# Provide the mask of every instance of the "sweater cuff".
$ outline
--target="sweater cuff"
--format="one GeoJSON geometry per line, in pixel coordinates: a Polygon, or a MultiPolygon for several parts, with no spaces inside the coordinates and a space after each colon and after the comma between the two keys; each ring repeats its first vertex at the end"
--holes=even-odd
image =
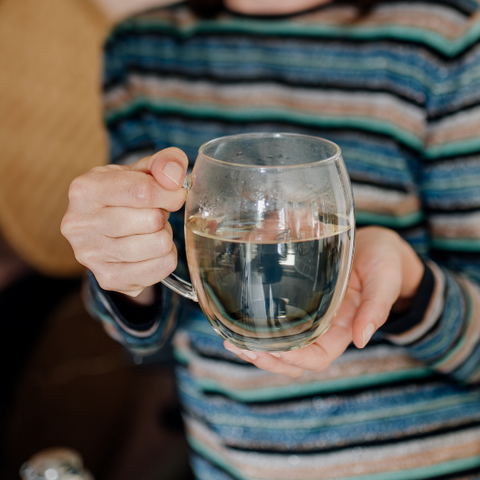
{"type": "Polygon", "coordinates": [[[380,331],[388,335],[401,335],[415,327],[422,322],[428,309],[434,291],[435,283],[435,279],[432,270],[428,265],[424,263],[424,273],[412,306],[409,311],[399,314],[391,313],[384,325],[380,327],[380,331]]]}
{"type": "Polygon", "coordinates": [[[426,266],[429,270],[433,277],[433,291],[427,288],[429,280],[425,280],[425,289],[418,292],[414,303],[418,303],[418,310],[415,310],[415,316],[408,324],[409,328],[401,327],[402,319],[409,317],[412,313],[413,309],[401,318],[396,318],[392,321],[392,325],[385,325],[385,330],[382,326],[382,331],[388,340],[398,345],[410,345],[418,341],[434,328],[442,314],[445,300],[445,286],[446,282],[445,275],[439,267],[433,261],[428,261],[426,266]],[[426,309],[420,308],[420,304],[425,305],[422,301],[423,296],[423,301],[427,303],[426,309]],[[395,320],[395,327],[393,323],[395,320]]]}
{"type": "Polygon", "coordinates": [[[138,331],[143,331],[148,330],[154,325],[157,314],[163,306],[163,300],[162,287],[158,284],[153,287],[155,291],[154,297],[155,299],[152,305],[142,305],[137,303],[129,297],[120,293],[104,290],[103,293],[110,301],[118,316],[122,318],[124,323],[131,329],[138,331]]]}
{"type": "Polygon", "coordinates": [[[120,305],[115,295],[101,288],[92,273],[88,270],[84,293],[87,308],[93,316],[101,321],[105,329],[110,336],[124,345],[130,350],[141,355],[148,355],[159,349],[169,338],[173,330],[179,307],[179,297],[162,285],[155,286],[159,291],[154,306],[144,307],[137,305],[128,305],[128,299],[120,305]]]}

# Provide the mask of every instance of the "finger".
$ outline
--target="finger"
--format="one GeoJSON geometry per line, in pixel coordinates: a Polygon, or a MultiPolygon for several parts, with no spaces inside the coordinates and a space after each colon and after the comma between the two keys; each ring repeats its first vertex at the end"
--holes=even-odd
{"type": "Polygon", "coordinates": [[[70,185],[69,195],[70,203],[80,211],[91,213],[92,203],[96,205],[98,209],[108,206],[138,208],[161,208],[171,212],[180,209],[186,199],[186,190],[182,188],[171,190],[166,189],[157,182],[152,175],[137,171],[130,171],[128,167],[112,166],[94,168],[86,174],[76,178],[70,185]]]}
{"type": "Polygon", "coordinates": [[[355,310],[355,301],[347,295],[340,311],[330,327],[324,334],[311,344],[305,347],[299,349],[286,352],[278,352],[278,359],[284,364],[301,369],[315,372],[319,372],[328,368],[334,360],[343,354],[352,341],[352,334],[351,325],[355,310]]]}
{"type": "Polygon", "coordinates": [[[385,322],[389,315],[392,307],[399,295],[401,287],[401,278],[399,275],[400,268],[392,263],[391,265],[387,264],[382,265],[381,272],[373,272],[363,283],[363,288],[361,294],[360,304],[355,316],[353,323],[353,340],[355,345],[359,348],[363,348],[368,342],[377,329],[381,327],[385,322]]]}
{"type": "Polygon", "coordinates": [[[174,147],[164,149],[149,157],[147,157],[129,166],[129,170],[151,174],[160,186],[168,190],[176,190],[182,187],[188,166],[188,158],[183,151],[174,147]]]}
{"type": "Polygon", "coordinates": [[[143,209],[123,207],[106,207],[100,211],[96,220],[98,225],[99,231],[104,235],[113,238],[125,237],[127,236],[154,233],[162,229],[168,220],[170,213],[162,209],[143,209]]]}
{"type": "Polygon", "coordinates": [[[322,336],[309,346],[288,352],[271,352],[267,355],[259,352],[250,352],[236,348],[228,342],[224,342],[225,347],[243,359],[273,373],[279,373],[294,377],[301,375],[306,370],[317,372],[323,371],[330,366],[333,361],[343,353],[352,341],[352,322],[359,304],[359,294],[354,289],[348,290],[340,310],[331,326],[322,336]]]}
{"type": "Polygon", "coordinates": [[[123,262],[132,263],[141,262],[161,257],[169,254],[173,247],[173,235],[171,225],[167,222],[161,230],[151,234],[135,235],[118,238],[106,238],[105,252],[104,261],[110,263],[119,263],[123,262]]]}
{"type": "Polygon", "coordinates": [[[225,341],[224,344],[225,348],[233,353],[243,360],[253,364],[259,368],[273,373],[286,375],[292,378],[300,377],[305,371],[305,369],[298,368],[284,363],[277,358],[274,354],[265,352],[256,352],[240,349],[225,341]]]}
{"type": "Polygon", "coordinates": [[[162,280],[175,270],[177,263],[177,252],[174,244],[170,253],[165,256],[142,262],[132,263],[105,263],[100,265],[92,270],[100,286],[105,290],[114,291],[132,296],[136,296],[145,289],[143,288],[156,284],[162,280]]]}

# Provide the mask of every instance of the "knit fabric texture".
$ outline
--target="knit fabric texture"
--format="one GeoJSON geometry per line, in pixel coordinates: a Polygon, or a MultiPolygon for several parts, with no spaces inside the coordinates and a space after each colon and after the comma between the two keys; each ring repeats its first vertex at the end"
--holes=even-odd
{"type": "MultiPolygon", "coordinates": [[[[308,372],[294,380],[257,369],[230,354],[199,309],[182,301],[179,327],[174,336],[178,383],[196,478],[200,480],[453,479],[480,479],[480,20],[478,3],[467,1],[378,2],[367,15],[359,17],[354,6],[332,4],[291,17],[254,18],[223,12],[215,19],[197,19],[184,4],[148,12],[118,25],[106,45],[104,102],[112,162],[127,163],[170,145],[184,149],[193,165],[199,145],[213,138],[242,132],[279,131],[298,132],[327,138],[340,145],[355,191],[357,226],[380,225],[397,230],[427,262],[435,283],[423,316],[399,334],[376,334],[365,349],[350,348],[323,373],[308,372]]],[[[141,355],[165,341],[164,336],[128,332],[106,296],[92,279],[88,292],[89,307],[127,347],[141,355]]],[[[170,216],[180,251],[182,250],[182,215],[170,216]]]]}

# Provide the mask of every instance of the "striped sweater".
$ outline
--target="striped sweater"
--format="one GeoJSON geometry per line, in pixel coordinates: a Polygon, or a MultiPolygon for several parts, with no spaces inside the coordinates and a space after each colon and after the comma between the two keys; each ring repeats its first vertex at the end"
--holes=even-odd
{"type": "MultiPolygon", "coordinates": [[[[133,351],[145,355],[162,344],[177,316],[180,323],[173,338],[178,384],[196,478],[200,480],[451,479],[480,479],[480,4],[470,0],[422,1],[378,3],[368,15],[358,18],[354,6],[331,4],[297,16],[271,18],[254,18],[222,11],[216,19],[197,19],[184,4],[145,13],[118,25],[106,44],[104,91],[106,123],[110,140],[112,162],[127,163],[170,145],[184,149],[193,164],[199,145],[217,136],[254,131],[285,131],[311,134],[332,140],[341,147],[353,185],[358,226],[381,225],[398,231],[427,263],[435,281],[422,313],[408,328],[393,333],[378,332],[363,351],[352,346],[323,373],[308,372],[294,380],[257,369],[227,352],[199,309],[164,290],[156,317],[141,329],[122,317],[108,293],[101,290],[92,275],[87,290],[88,307],[115,337],[133,351]]],[[[182,214],[170,217],[182,251],[182,214]]],[[[183,262],[179,273],[186,275],[183,262]]]]}

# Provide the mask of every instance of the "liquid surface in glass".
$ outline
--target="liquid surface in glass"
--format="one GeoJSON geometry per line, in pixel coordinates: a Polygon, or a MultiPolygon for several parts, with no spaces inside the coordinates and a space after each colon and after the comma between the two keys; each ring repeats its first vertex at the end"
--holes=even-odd
{"type": "MultiPolygon", "coordinates": [[[[192,281],[203,309],[216,332],[240,348],[261,351],[283,351],[308,345],[326,331],[333,320],[343,294],[336,289],[337,284],[345,286],[353,253],[353,229],[345,220],[327,224],[317,219],[302,230],[302,235],[291,235],[295,228],[278,229],[278,219],[261,225],[245,222],[232,224],[219,219],[204,219],[198,216],[191,216],[186,223],[186,237],[189,268],[192,281]]],[[[295,221],[297,225],[302,222],[301,215],[296,215],[295,221]]]]}

